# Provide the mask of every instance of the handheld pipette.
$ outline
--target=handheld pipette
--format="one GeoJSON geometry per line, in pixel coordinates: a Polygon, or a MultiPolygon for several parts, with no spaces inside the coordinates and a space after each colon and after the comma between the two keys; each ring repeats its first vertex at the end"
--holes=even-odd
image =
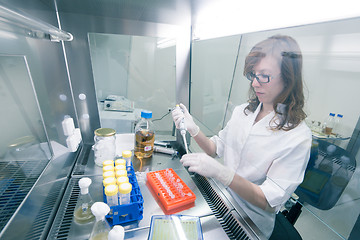
{"type": "MultiPolygon", "coordinates": [[[[182,118],[180,123],[179,126],[180,132],[182,136],[185,147],[186,152],[188,155],[188,150],[186,138],[186,130],[185,125],[184,118],[182,118]]],[[[176,105],[176,107],[180,108],[179,105],[176,105]]]]}

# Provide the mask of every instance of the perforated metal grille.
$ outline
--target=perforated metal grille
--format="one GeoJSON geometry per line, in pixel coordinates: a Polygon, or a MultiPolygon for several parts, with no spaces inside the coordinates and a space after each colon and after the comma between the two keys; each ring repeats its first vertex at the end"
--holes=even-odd
{"type": "Polygon", "coordinates": [[[71,179],[68,185],[68,189],[71,189],[71,191],[66,191],[63,198],[63,201],[60,205],[59,209],[64,209],[64,211],[58,212],[56,217],[54,221],[48,237],[48,239],[68,239],[68,235],[73,221],[73,215],[76,205],[77,200],[80,194],[80,189],[77,183],[77,180],[73,179],[71,179]]]}
{"type": "Polygon", "coordinates": [[[212,187],[205,177],[196,174],[193,178],[204,198],[207,202],[213,212],[226,233],[230,239],[245,240],[249,240],[250,238],[244,229],[241,224],[234,216],[230,210],[226,205],[221,198],[217,193],[212,187]]]}
{"type": "Polygon", "coordinates": [[[0,231],[3,229],[18,207],[27,195],[34,184],[48,163],[48,160],[15,160],[11,161],[4,161],[0,162],[0,231]]]}
{"type": "Polygon", "coordinates": [[[30,232],[28,232],[25,239],[42,239],[47,236],[48,231],[49,227],[48,226],[52,223],[52,219],[56,212],[58,203],[62,199],[58,196],[61,194],[62,190],[66,185],[68,181],[57,181],[52,185],[51,190],[48,194],[42,205],[40,210],[37,215],[34,221],[30,232]]]}

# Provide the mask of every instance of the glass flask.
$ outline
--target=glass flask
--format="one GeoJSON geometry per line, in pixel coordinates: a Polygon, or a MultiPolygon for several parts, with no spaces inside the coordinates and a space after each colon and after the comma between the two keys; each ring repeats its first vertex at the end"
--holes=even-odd
{"type": "Polygon", "coordinates": [[[155,136],[154,131],[153,124],[151,120],[152,116],[152,112],[143,110],[141,113],[141,120],[136,124],[135,131],[135,142],[134,153],[136,157],[141,158],[147,158],[151,157],[153,152],[154,146],[154,142],[155,136]]]}
{"type": "Polygon", "coordinates": [[[93,203],[93,201],[89,193],[89,186],[90,186],[92,182],[90,178],[85,177],[80,179],[78,183],[80,188],[80,195],[75,208],[74,214],[75,222],[79,223],[80,224],[85,224],[93,221],[94,220],[94,216],[91,211],[91,207],[93,203]]]}
{"type": "Polygon", "coordinates": [[[93,214],[96,218],[96,221],[94,225],[89,239],[92,240],[108,240],[108,235],[111,229],[110,225],[108,223],[105,218],[105,216],[109,213],[110,209],[110,208],[106,203],[100,202],[96,202],[92,205],[91,210],[93,214]]]}
{"type": "Polygon", "coordinates": [[[101,167],[103,167],[103,162],[107,160],[114,160],[114,159],[116,155],[116,135],[115,137],[116,132],[114,129],[108,128],[99,128],[94,131],[95,136],[94,137],[95,144],[93,146],[95,160],[95,164],[101,167]]]}

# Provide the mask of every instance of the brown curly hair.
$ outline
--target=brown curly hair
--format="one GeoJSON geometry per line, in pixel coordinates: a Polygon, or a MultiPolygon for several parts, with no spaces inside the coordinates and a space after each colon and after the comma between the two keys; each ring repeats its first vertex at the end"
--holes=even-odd
{"type": "MultiPolygon", "coordinates": [[[[244,76],[253,71],[253,69],[266,55],[270,55],[281,61],[281,78],[284,84],[284,89],[274,101],[273,106],[275,112],[275,116],[272,120],[275,124],[275,129],[279,130],[281,129],[287,131],[292,129],[299,125],[307,116],[303,110],[304,104],[303,84],[302,77],[302,56],[301,51],[296,41],[292,37],[283,35],[275,35],[255,45],[245,59],[244,76]],[[284,112],[280,112],[277,108],[278,103],[285,104],[286,107],[284,112]],[[280,121],[273,121],[276,116],[279,116],[280,121]]],[[[260,103],[252,86],[250,87],[249,94],[249,104],[244,110],[245,115],[247,110],[253,112],[254,112],[260,103]]]]}

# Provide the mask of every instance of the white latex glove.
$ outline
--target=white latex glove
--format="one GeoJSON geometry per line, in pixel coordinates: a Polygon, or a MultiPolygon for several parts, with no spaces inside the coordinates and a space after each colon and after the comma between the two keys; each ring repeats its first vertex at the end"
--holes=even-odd
{"type": "Polygon", "coordinates": [[[176,107],[172,112],[172,114],[173,120],[177,129],[180,129],[180,123],[183,118],[184,120],[185,128],[189,133],[192,137],[194,137],[198,134],[200,130],[193,120],[192,116],[189,113],[187,109],[184,105],[180,103],[179,107],[176,107]]]}
{"type": "Polygon", "coordinates": [[[193,153],[184,155],[180,161],[183,165],[189,167],[188,170],[192,172],[195,172],[203,176],[216,178],[218,180],[227,187],[229,186],[233,179],[235,174],[235,171],[223,165],[216,160],[205,153],[193,153]]]}

